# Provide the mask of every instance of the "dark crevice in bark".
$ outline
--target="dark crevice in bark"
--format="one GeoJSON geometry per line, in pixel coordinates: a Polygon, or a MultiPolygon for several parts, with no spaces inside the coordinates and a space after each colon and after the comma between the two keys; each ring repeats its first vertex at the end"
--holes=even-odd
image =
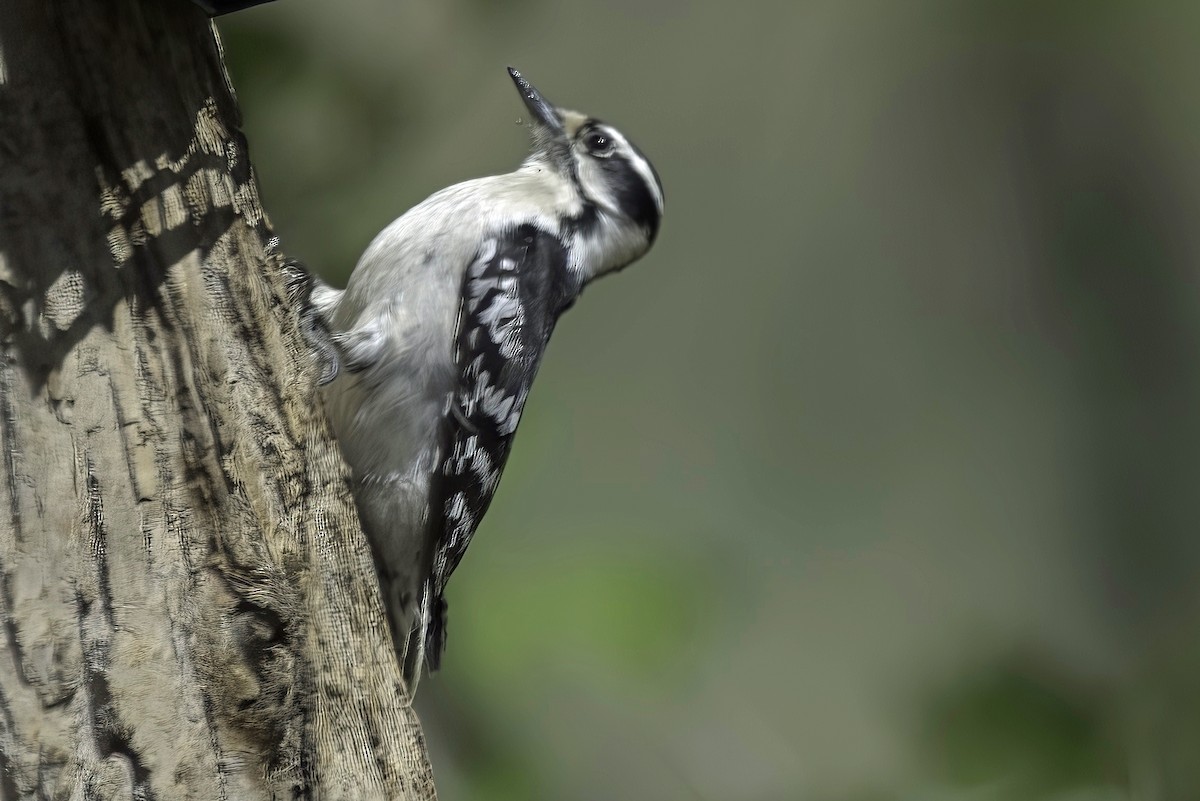
{"type": "MultiPolygon", "coordinates": [[[[16,437],[18,423],[12,401],[11,363],[8,358],[0,358],[0,448],[4,449],[0,456],[3,460],[9,491],[9,520],[15,540],[19,545],[24,539],[21,522],[20,491],[16,456],[19,452],[16,437]]],[[[0,572],[5,567],[0,563],[0,572]]]]}
{"type": "MultiPolygon", "coordinates": [[[[98,637],[81,628],[85,659],[85,678],[90,716],[97,749],[106,757],[115,755],[126,759],[134,779],[135,796],[153,801],[154,796],[150,784],[151,773],[131,741],[131,727],[121,721],[119,709],[114,702],[107,674],[114,664],[111,652],[111,640],[118,628],[114,616],[113,592],[107,550],[107,532],[104,520],[103,494],[90,457],[85,457],[87,505],[85,522],[88,528],[88,539],[99,590],[99,613],[104,633],[98,637]]],[[[80,623],[84,625],[96,605],[88,602],[80,623]]]]}
{"type": "MultiPolygon", "coordinates": [[[[3,603],[3,623],[8,641],[8,649],[15,668],[17,678],[21,685],[27,687],[33,687],[33,682],[26,672],[19,641],[19,631],[13,611],[13,599],[7,573],[3,569],[3,565],[0,565],[0,603],[3,603]]],[[[0,710],[7,710],[7,705],[0,699],[0,710]]]]}
{"type": "Polygon", "coordinates": [[[106,548],[106,537],[103,514],[103,501],[98,480],[94,472],[94,467],[89,458],[86,463],[87,516],[85,521],[88,525],[88,544],[96,574],[101,606],[107,625],[110,629],[116,627],[113,618],[113,600],[106,548]]]}
{"type": "MultiPolygon", "coordinates": [[[[21,795],[18,790],[15,779],[15,773],[10,758],[5,749],[0,748],[0,799],[19,799],[21,795]]],[[[7,701],[0,691],[0,711],[6,711],[8,707],[7,701]]]]}
{"type": "MultiPolygon", "coordinates": [[[[205,691],[200,694],[203,713],[209,734],[208,745],[212,752],[218,765],[221,765],[222,755],[218,732],[220,716],[214,708],[215,701],[211,693],[205,691]]],[[[216,777],[219,791],[216,801],[228,801],[228,781],[224,770],[218,770],[216,777]]]]}
{"type": "MultiPolygon", "coordinates": [[[[127,760],[134,782],[134,790],[144,798],[153,800],[154,796],[150,785],[151,773],[131,741],[131,728],[121,721],[106,674],[111,665],[111,656],[104,640],[90,636],[87,630],[88,619],[92,613],[94,604],[80,595],[76,598],[79,609],[80,636],[84,646],[84,682],[90,725],[88,733],[94,738],[96,748],[103,757],[119,756],[127,760]]],[[[102,609],[106,633],[113,631],[111,617],[102,609]]]]}
{"type": "MultiPolygon", "coordinates": [[[[9,487],[9,521],[15,542],[19,544],[23,541],[16,455],[19,451],[16,439],[17,422],[11,400],[11,383],[7,359],[0,362],[0,447],[9,487]]],[[[0,561],[0,611],[3,615],[3,623],[8,641],[8,647],[18,680],[25,686],[32,686],[31,678],[26,673],[14,608],[13,598],[9,581],[9,567],[0,561]]],[[[8,704],[0,697],[0,710],[7,714],[8,704]]]]}

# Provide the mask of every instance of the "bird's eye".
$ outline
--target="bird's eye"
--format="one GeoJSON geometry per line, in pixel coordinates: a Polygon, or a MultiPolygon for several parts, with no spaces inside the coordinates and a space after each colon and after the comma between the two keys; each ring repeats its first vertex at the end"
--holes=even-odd
{"type": "Polygon", "coordinates": [[[585,134],[583,142],[588,152],[595,156],[606,156],[611,154],[613,150],[613,141],[608,135],[598,130],[593,130],[585,134]]]}

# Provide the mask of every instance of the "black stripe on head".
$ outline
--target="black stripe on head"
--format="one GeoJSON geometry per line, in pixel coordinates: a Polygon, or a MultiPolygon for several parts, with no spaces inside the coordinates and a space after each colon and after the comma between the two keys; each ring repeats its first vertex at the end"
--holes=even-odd
{"type": "MultiPolygon", "coordinates": [[[[662,190],[661,181],[654,167],[635,145],[611,126],[594,118],[589,118],[580,126],[575,135],[581,146],[580,150],[599,171],[606,188],[604,192],[622,213],[644,229],[651,244],[657,236],[662,214],[662,190]]],[[[587,194],[576,172],[572,176],[583,195],[587,194]]]]}
{"type": "MultiPolygon", "coordinates": [[[[661,220],[661,214],[652,191],[641,174],[625,156],[618,153],[598,163],[615,195],[619,208],[634,221],[647,230],[649,239],[652,243],[657,234],[661,220]]],[[[652,166],[650,168],[657,182],[658,177],[652,166]]]]}

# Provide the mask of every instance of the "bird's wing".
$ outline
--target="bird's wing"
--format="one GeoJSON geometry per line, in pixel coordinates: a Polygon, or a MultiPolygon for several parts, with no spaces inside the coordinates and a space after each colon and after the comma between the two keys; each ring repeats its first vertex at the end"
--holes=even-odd
{"type": "Polygon", "coordinates": [[[437,537],[430,576],[419,616],[426,661],[436,669],[444,642],[444,589],[449,576],[461,559],[497,487],[531,385],[557,317],[577,292],[567,270],[567,251],[557,237],[526,224],[486,242],[466,271],[455,339],[458,384],[451,397],[445,425],[441,466],[431,493],[431,523],[437,537]]]}
{"type": "Polygon", "coordinates": [[[375,316],[366,323],[336,334],[333,338],[337,345],[341,356],[342,367],[347,371],[353,373],[361,372],[378,363],[384,355],[387,339],[386,322],[379,316],[375,316]]]}

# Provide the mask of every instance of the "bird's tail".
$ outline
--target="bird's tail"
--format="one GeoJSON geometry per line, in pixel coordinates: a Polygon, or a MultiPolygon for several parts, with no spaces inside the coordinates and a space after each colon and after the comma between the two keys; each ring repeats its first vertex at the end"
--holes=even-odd
{"type": "Polygon", "coordinates": [[[423,585],[421,601],[409,632],[401,655],[402,671],[410,696],[414,697],[423,670],[426,666],[431,673],[440,667],[441,654],[445,647],[446,635],[447,604],[442,594],[434,589],[431,581],[427,580],[423,585]]]}

